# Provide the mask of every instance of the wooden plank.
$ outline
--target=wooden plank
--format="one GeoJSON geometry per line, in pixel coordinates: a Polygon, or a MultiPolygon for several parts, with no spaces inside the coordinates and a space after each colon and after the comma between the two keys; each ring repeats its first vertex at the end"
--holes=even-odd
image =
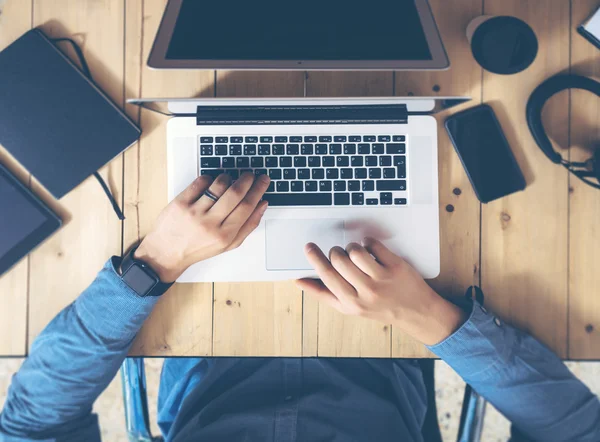
{"type": "MultiPolygon", "coordinates": [[[[27,257],[0,278],[0,332],[0,356],[21,356],[26,353],[28,285],[28,272],[29,258],[27,257]]],[[[32,1],[10,0],[0,5],[0,50],[2,50],[26,31],[31,28],[31,19],[32,1]]],[[[28,184],[28,175],[7,152],[0,147],[0,162],[7,167],[24,183],[28,184]]]]}
{"type": "MultiPolygon", "coordinates": [[[[468,103],[452,110],[441,113],[438,117],[438,147],[441,271],[438,277],[428,282],[439,293],[447,297],[460,297],[471,284],[479,284],[479,230],[480,204],[474,194],[461,162],[456,154],[443,126],[443,121],[452,114],[465,108],[479,104],[481,100],[481,69],[472,56],[466,36],[465,30],[471,19],[481,14],[482,8],[482,0],[470,0],[461,2],[460,8],[444,0],[431,0],[430,3],[451,62],[450,70],[443,71],[419,72],[396,72],[396,95],[437,96],[469,96],[473,99],[468,103]]],[[[429,357],[433,355],[423,346],[394,327],[392,352],[394,357],[429,357]]]]}
{"type": "MultiPolygon", "coordinates": [[[[527,190],[482,206],[482,287],[487,296],[486,303],[503,318],[536,336],[561,356],[566,357],[567,339],[568,191],[567,172],[549,161],[534,142],[529,132],[525,117],[525,104],[531,92],[544,79],[569,67],[569,2],[559,2],[548,0],[505,0],[485,3],[485,13],[493,15],[513,15],[525,21],[534,29],[539,41],[539,50],[536,61],[524,72],[509,77],[484,72],[483,97],[496,111],[514,153],[524,173],[528,185],[527,190]]],[[[564,92],[548,103],[544,113],[545,124],[554,140],[561,146],[567,146],[568,94],[564,92]]]]}
{"type": "MultiPolygon", "coordinates": [[[[213,348],[215,356],[302,356],[302,293],[290,282],[265,282],[263,283],[216,283],[214,289],[214,329],[213,348]]],[[[304,74],[300,72],[219,72],[217,76],[216,96],[302,96],[304,89],[304,74]]]]}
{"type": "MultiPolygon", "coordinates": [[[[109,257],[120,252],[121,242],[121,224],[98,183],[91,177],[60,201],[61,208],[68,212],[71,218],[61,230],[30,256],[30,278],[29,343],[58,312],[78,296],[91,282],[109,257]]],[[[35,0],[33,12],[34,26],[40,26],[51,37],[73,37],[80,43],[96,82],[119,104],[123,99],[123,8],[120,0],[35,0]]],[[[118,200],[121,194],[122,172],[122,159],[117,158],[101,171],[118,200]]]]}
{"type": "MultiPolygon", "coordinates": [[[[569,358],[578,359],[600,359],[600,299],[597,294],[600,283],[600,275],[595,264],[600,262],[600,232],[595,221],[600,218],[600,204],[599,191],[588,186],[571,175],[570,184],[572,190],[569,194],[570,201],[569,226],[569,330],[569,358]]],[[[570,133],[571,137],[571,161],[586,161],[599,146],[600,134],[600,102],[591,92],[572,90],[571,97],[570,133]]],[[[579,0],[572,3],[571,38],[571,54],[572,72],[599,80],[600,76],[600,51],[577,33],[575,28],[587,18],[599,5],[597,0],[579,0]]]]}
{"type": "MultiPolygon", "coordinates": [[[[391,357],[391,327],[377,322],[355,317],[345,316],[326,305],[315,306],[314,301],[308,300],[309,315],[305,317],[310,320],[311,314],[318,314],[318,333],[305,334],[305,345],[308,350],[316,346],[318,356],[343,357],[391,357]]],[[[389,96],[393,94],[393,72],[308,72],[306,90],[307,96],[389,96]]]]}
{"type": "MultiPolygon", "coordinates": [[[[212,354],[212,284],[176,284],[160,301],[142,329],[131,350],[131,355],[160,356],[204,356],[212,354]]],[[[167,203],[166,134],[167,117],[161,116],[149,111],[142,111],[141,116],[141,126],[144,132],[140,143],[125,154],[125,212],[124,247],[129,247],[149,232],[157,216],[167,203]]],[[[168,0],[132,0],[127,2],[127,17],[126,66],[128,70],[126,76],[127,85],[133,96],[149,97],[179,97],[212,96],[214,89],[214,71],[151,70],[145,64],[168,0]],[[140,46],[139,36],[144,37],[140,46]]]]}

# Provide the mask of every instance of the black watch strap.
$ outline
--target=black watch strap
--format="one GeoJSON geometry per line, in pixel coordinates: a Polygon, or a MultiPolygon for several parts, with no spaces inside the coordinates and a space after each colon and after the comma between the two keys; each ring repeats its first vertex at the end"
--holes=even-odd
{"type": "Polygon", "coordinates": [[[134,246],[123,258],[120,265],[120,276],[124,283],[128,286],[140,297],[155,297],[160,296],[166,292],[174,283],[163,283],[155,271],[147,264],[141,260],[135,259],[134,256],[137,246],[134,246]]]}

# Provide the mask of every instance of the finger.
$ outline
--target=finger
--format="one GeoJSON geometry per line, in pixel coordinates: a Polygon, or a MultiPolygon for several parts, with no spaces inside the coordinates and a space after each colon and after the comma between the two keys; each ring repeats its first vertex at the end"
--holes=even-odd
{"type": "Polygon", "coordinates": [[[313,267],[325,285],[338,299],[342,300],[355,297],[357,293],[354,287],[340,275],[338,271],[333,266],[317,245],[309,242],[305,247],[305,254],[309,262],[313,267]]]}
{"type": "Polygon", "coordinates": [[[233,210],[224,222],[224,227],[238,228],[244,224],[248,220],[255,210],[264,194],[268,188],[270,183],[269,177],[265,175],[258,176],[245,196],[233,210]]]}
{"type": "Polygon", "coordinates": [[[222,221],[225,220],[244,198],[251,188],[254,182],[254,173],[244,172],[236,182],[232,184],[213,206],[210,209],[210,213],[218,219],[222,221]]]}
{"type": "Polygon", "coordinates": [[[175,197],[175,200],[180,202],[188,206],[194,203],[201,197],[203,193],[210,185],[212,181],[211,177],[207,175],[197,177],[186,189],[184,189],[181,193],[175,197]]]}
{"type": "Polygon", "coordinates": [[[342,311],[342,306],[340,302],[330,290],[320,280],[307,278],[301,279],[295,281],[296,286],[302,290],[315,298],[319,301],[331,306],[338,311],[342,311]]]}
{"type": "MultiPolygon", "coordinates": [[[[229,187],[231,183],[231,177],[227,174],[221,174],[214,180],[208,189],[216,198],[220,198],[226,191],[229,187]]],[[[216,203],[206,195],[202,195],[195,204],[195,205],[202,214],[206,212],[216,203]]]]}
{"type": "Polygon", "coordinates": [[[363,240],[363,244],[365,248],[369,253],[375,257],[380,264],[387,267],[392,265],[398,260],[398,256],[389,250],[384,244],[377,240],[370,237],[368,237],[363,240]]]}
{"type": "Polygon", "coordinates": [[[383,268],[364,247],[356,243],[350,243],[346,248],[346,252],[352,262],[364,273],[372,277],[377,276],[383,268]]]}
{"type": "Polygon", "coordinates": [[[331,249],[329,259],[334,269],[347,281],[354,287],[357,288],[362,287],[367,284],[370,278],[351,261],[343,248],[335,246],[331,249]]]}
{"type": "Polygon", "coordinates": [[[234,249],[240,246],[245,240],[259,225],[261,221],[264,214],[268,207],[268,202],[263,200],[257,207],[245,223],[240,229],[232,243],[229,249],[234,249]]]}

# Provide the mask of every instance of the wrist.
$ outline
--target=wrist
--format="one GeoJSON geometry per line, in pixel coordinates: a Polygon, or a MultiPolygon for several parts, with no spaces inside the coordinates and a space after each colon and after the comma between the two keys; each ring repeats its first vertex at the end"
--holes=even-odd
{"type": "Polygon", "coordinates": [[[162,283],[171,283],[178,279],[185,269],[179,264],[177,259],[167,253],[162,252],[159,248],[155,247],[150,237],[146,237],[140,244],[134,254],[134,258],[142,261],[148,265],[159,277],[162,283]]]}

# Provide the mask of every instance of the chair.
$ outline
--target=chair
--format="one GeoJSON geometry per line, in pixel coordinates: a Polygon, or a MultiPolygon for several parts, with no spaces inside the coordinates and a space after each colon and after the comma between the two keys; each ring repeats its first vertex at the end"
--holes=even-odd
{"type": "MultiPolygon", "coordinates": [[[[130,442],[158,442],[164,440],[160,437],[153,437],[150,430],[144,362],[144,358],[126,358],[121,367],[121,373],[124,403],[127,433],[130,442]]],[[[486,401],[467,385],[465,390],[457,442],[479,442],[482,432],[486,401]]],[[[434,371],[434,360],[419,360],[421,367],[427,391],[428,409],[423,427],[423,434],[425,442],[442,442],[437,417],[435,402],[434,371]]]]}

